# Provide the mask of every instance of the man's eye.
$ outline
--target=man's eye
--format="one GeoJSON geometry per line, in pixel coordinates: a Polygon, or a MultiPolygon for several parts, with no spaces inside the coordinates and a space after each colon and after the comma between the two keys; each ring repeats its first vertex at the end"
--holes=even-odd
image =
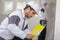
{"type": "Polygon", "coordinates": [[[35,14],[34,12],[33,14],[35,14]]]}

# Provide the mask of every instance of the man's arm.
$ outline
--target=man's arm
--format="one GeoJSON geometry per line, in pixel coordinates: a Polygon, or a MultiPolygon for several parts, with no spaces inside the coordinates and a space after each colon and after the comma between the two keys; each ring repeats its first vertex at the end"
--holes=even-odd
{"type": "Polygon", "coordinates": [[[25,34],[25,32],[21,30],[18,26],[20,20],[18,16],[14,15],[14,16],[9,17],[9,23],[8,21],[9,26],[8,24],[8,29],[11,33],[20,38],[23,39],[25,38],[30,39],[34,37],[32,34],[25,34]]]}
{"type": "Polygon", "coordinates": [[[18,26],[20,19],[18,16],[14,15],[14,16],[9,17],[9,23],[8,21],[9,26],[8,24],[8,29],[11,33],[20,38],[23,39],[27,36],[26,35],[21,29],[20,30],[18,26]]]}

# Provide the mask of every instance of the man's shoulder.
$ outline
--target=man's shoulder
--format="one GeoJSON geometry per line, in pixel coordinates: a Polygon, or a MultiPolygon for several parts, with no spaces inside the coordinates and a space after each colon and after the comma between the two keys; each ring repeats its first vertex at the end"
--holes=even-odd
{"type": "Polygon", "coordinates": [[[20,14],[22,10],[20,9],[21,10],[16,10],[11,13],[12,14],[20,14]]]}

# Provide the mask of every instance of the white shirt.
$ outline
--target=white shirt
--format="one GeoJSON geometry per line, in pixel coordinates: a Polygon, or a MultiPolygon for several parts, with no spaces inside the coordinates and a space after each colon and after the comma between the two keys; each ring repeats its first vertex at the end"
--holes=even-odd
{"type": "MultiPolygon", "coordinates": [[[[23,31],[22,29],[24,21],[25,15],[24,15],[24,10],[22,9],[12,12],[10,15],[3,20],[0,26],[0,37],[4,38],[5,40],[13,39],[14,36],[20,37],[19,38],[24,39],[26,37],[26,34],[29,34],[30,32],[28,28],[23,31]],[[16,24],[13,23],[13,20],[15,20],[16,19],[17,21],[19,21],[18,26],[16,24]],[[18,19],[14,18],[15,16],[18,17],[20,19],[20,21],[18,19]],[[9,19],[9,18],[11,18],[9,19]],[[12,19],[14,19],[12,20],[12,19]],[[14,17],[13,16],[14,16],[14,17]],[[13,18],[12,18],[13,17],[13,18]],[[10,23],[9,23],[10,22],[10,23]]],[[[24,26],[25,27],[27,25],[27,20],[25,20],[25,25],[24,26]]]]}

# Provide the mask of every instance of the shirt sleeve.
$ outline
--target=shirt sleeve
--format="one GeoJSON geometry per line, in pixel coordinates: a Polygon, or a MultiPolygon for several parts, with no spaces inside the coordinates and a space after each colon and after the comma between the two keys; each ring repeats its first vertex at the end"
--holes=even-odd
{"type": "Polygon", "coordinates": [[[8,24],[8,30],[14,35],[22,39],[24,39],[26,36],[26,34],[24,33],[25,32],[20,29],[19,28],[18,26],[20,19],[18,16],[14,15],[14,16],[9,17],[9,23],[8,21],[9,26],[8,24]]]}

